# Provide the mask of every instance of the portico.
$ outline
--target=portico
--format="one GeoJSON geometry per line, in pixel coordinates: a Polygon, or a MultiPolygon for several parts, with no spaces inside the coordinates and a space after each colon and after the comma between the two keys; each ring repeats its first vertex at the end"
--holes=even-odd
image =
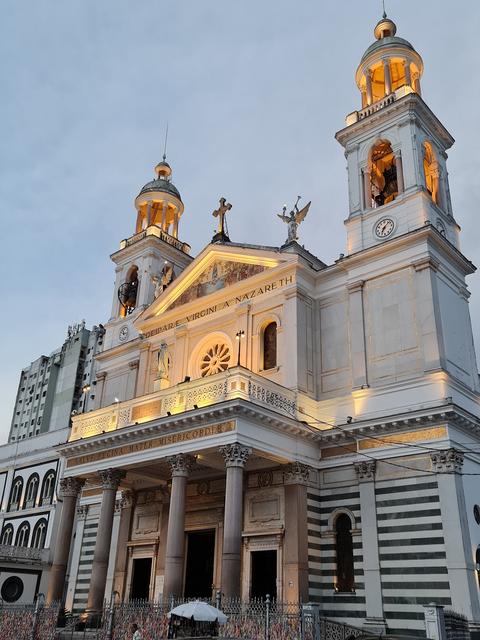
{"type": "MultiPolygon", "coordinates": [[[[76,418],[71,440],[61,451],[66,458],[65,483],[77,490],[71,498],[73,506],[78,496],[81,504],[99,503],[98,526],[93,551],[86,607],[87,614],[95,614],[110,595],[105,591],[108,583],[125,601],[142,596],[151,599],[179,597],[198,588],[204,598],[219,589],[225,598],[241,597],[248,598],[255,587],[252,583],[253,565],[266,559],[256,554],[268,540],[268,549],[276,558],[274,582],[276,592],[269,595],[295,600],[308,595],[307,566],[308,561],[306,533],[306,484],[315,478],[317,447],[314,434],[288,414],[293,411],[279,395],[258,394],[269,401],[252,402],[243,396],[175,415],[161,416],[143,423],[126,426],[83,438],[77,436],[99,424],[98,411],[76,418]],[[199,566],[195,546],[202,545],[203,565],[199,566]],[[284,403],[284,416],[268,406],[284,403]],[[145,591],[138,587],[141,574],[145,591]]],[[[251,392],[254,375],[238,368],[211,378],[222,387],[240,389],[242,380],[249,378],[251,392]]],[[[59,537],[68,540],[75,525],[75,507],[65,509],[61,519],[59,537]]],[[[138,399],[112,407],[117,417],[139,413],[138,399]]],[[[63,576],[53,570],[49,599],[58,599],[63,589],[63,576]]],[[[166,393],[161,391],[141,399],[145,405],[151,405],[166,393]]],[[[86,570],[70,566],[70,580],[86,570]]],[[[183,393],[187,394],[194,383],[186,383],[183,393]]]]}

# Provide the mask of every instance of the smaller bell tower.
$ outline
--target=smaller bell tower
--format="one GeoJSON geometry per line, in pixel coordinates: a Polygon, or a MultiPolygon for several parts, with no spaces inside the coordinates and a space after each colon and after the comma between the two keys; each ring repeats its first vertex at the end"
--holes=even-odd
{"type": "Polygon", "coordinates": [[[455,141],[421,97],[422,58],[408,41],[396,35],[396,24],[384,14],[374,29],[375,41],[365,52],[357,69],[355,79],[361,95],[361,110],[348,114],[345,127],[335,137],[344,148],[347,161],[349,189],[349,216],[345,222],[347,230],[347,253],[351,254],[429,224],[433,226],[458,248],[459,244],[459,228],[454,219],[451,204],[446,163],[448,150],[455,141]]]}
{"type": "Polygon", "coordinates": [[[137,338],[138,334],[134,326],[134,321],[169,285],[193,259],[189,254],[190,246],[179,240],[179,221],[185,209],[179,192],[172,181],[172,170],[165,157],[155,168],[155,178],[146,184],[135,199],[135,207],[137,211],[134,234],[120,243],[120,249],[111,255],[116,274],[111,316],[106,326],[105,349],[137,338]]]}

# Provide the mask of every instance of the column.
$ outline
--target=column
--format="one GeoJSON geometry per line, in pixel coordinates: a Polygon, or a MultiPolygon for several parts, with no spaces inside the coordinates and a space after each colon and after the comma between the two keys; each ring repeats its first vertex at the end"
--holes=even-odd
{"type": "Polygon", "coordinates": [[[150,343],[144,341],[140,346],[140,354],[139,359],[138,372],[136,381],[135,396],[136,397],[147,394],[149,391],[148,386],[148,382],[147,378],[149,358],[150,348],[150,343]]]}
{"type": "Polygon", "coordinates": [[[161,227],[164,232],[166,232],[167,231],[166,226],[166,219],[167,207],[167,203],[165,200],[162,204],[162,212],[161,227]]]}
{"type": "Polygon", "coordinates": [[[101,408],[103,404],[105,382],[107,375],[107,371],[97,372],[96,376],[95,395],[95,399],[94,408],[97,409],[101,408]]]}
{"type": "Polygon", "coordinates": [[[152,206],[152,202],[148,202],[147,206],[146,221],[146,227],[148,228],[151,224],[151,216],[152,206]]]}
{"type": "Polygon", "coordinates": [[[174,215],[173,230],[172,234],[174,238],[178,238],[178,224],[179,220],[178,213],[178,209],[176,209],[174,215]]]}
{"type": "Polygon", "coordinates": [[[142,229],[142,216],[141,209],[140,207],[137,214],[136,229],[136,233],[139,233],[142,229]]]}
{"type": "Polygon", "coordinates": [[[284,566],[283,585],[283,599],[287,602],[308,602],[308,533],[307,510],[307,485],[309,478],[309,467],[298,462],[294,462],[286,467],[284,471],[285,511],[285,525],[283,559],[284,566]]]}
{"type": "Polygon", "coordinates": [[[385,96],[391,95],[392,91],[392,84],[391,79],[390,64],[389,59],[383,59],[384,76],[385,92],[385,96]]]}
{"type": "Polygon", "coordinates": [[[405,83],[406,85],[411,87],[412,86],[412,82],[410,64],[408,60],[404,60],[403,63],[404,67],[405,79],[405,83]]]}
{"type": "Polygon", "coordinates": [[[439,495],[446,555],[446,562],[452,602],[452,609],[467,616],[469,622],[477,622],[480,618],[480,610],[478,594],[478,585],[468,519],[466,509],[463,482],[461,474],[464,458],[463,453],[453,448],[431,453],[432,469],[436,474],[439,495]]]}
{"type": "Polygon", "coordinates": [[[365,461],[354,465],[359,485],[362,534],[363,561],[366,604],[366,619],[365,626],[369,628],[375,633],[385,633],[385,624],[383,608],[378,546],[377,521],[375,495],[375,477],[376,461],[365,461]]]}
{"type": "Polygon", "coordinates": [[[363,294],[364,281],[357,281],[347,285],[349,296],[349,306],[350,342],[352,369],[352,378],[353,388],[363,388],[368,387],[366,349],[363,294]]]}
{"type": "Polygon", "coordinates": [[[120,504],[121,512],[118,536],[117,549],[114,578],[113,589],[119,593],[121,602],[125,599],[125,586],[127,574],[128,548],[127,544],[130,539],[132,518],[135,502],[135,493],[129,489],[122,492],[120,504]]]}
{"type": "Polygon", "coordinates": [[[247,460],[251,452],[250,448],[234,443],[220,448],[220,452],[224,458],[226,466],[226,483],[224,517],[224,536],[222,560],[222,593],[225,598],[235,598],[241,596],[241,556],[243,513],[243,471],[247,460]]]}
{"type": "Polygon", "coordinates": [[[415,301],[418,333],[421,337],[421,343],[423,347],[424,371],[434,371],[444,367],[444,355],[443,338],[440,318],[438,317],[439,309],[436,287],[436,272],[439,265],[433,258],[426,258],[413,264],[415,272],[415,282],[416,297],[415,301]]]}
{"type": "Polygon", "coordinates": [[[47,605],[63,599],[65,580],[69,556],[77,499],[80,491],[84,483],[83,479],[69,477],[61,480],[60,483],[59,498],[62,503],[62,510],[56,539],[54,556],[49,578],[46,600],[47,605]]]}
{"type": "Polygon", "coordinates": [[[94,552],[90,585],[87,603],[87,613],[94,614],[98,613],[102,610],[104,600],[111,540],[116,494],[120,482],[126,475],[125,471],[117,469],[107,469],[99,472],[103,490],[99,522],[94,552]]]}
{"type": "Polygon", "coordinates": [[[126,395],[125,399],[127,400],[131,399],[135,397],[135,391],[137,386],[137,382],[139,366],[139,359],[129,362],[129,371],[126,388],[126,395]]]}
{"type": "Polygon", "coordinates": [[[421,93],[420,80],[418,72],[415,72],[413,76],[413,88],[416,93],[421,96],[421,93]]]}
{"type": "Polygon", "coordinates": [[[372,73],[370,69],[367,69],[366,74],[366,86],[367,104],[370,105],[373,103],[372,79],[372,73]]]}
{"type": "Polygon", "coordinates": [[[195,461],[193,457],[185,454],[178,454],[167,459],[171,467],[172,478],[165,560],[164,598],[168,599],[172,596],[181,596],[183,592],[183,583],[185,540],[185,512],[187,479],[191,468],[195,461]]]}
{"type": "Polygon", "coordinates": [[[79,566],[83,536],[86,520],[88,513],[89,505],[81,505],[77,507],[77,523],[70,565],[68,581],[68,588],[66,596],[65,605],[66,610],[71,612],[73,606],[76,582],[78,577],[79,566]]]}
{"type": "Polygon", "coordinates": [[[365,209],[371,209],[372,205],[371,181],[370,167],[366,167],[363,172],[364,182],[364,197],[365,209]]]}
{"type": "Polygon", "coordinates": [[[402,157],[399,149],[395,154],[395,159],[397,178],[398,192],[403,194],[404,190],[404,186],[403,169],[402,157]]]}

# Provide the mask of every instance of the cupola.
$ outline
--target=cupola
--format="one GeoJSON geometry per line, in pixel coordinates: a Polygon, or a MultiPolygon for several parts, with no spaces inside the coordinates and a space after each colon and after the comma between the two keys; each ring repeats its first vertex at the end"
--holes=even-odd
{"type": "Polygon", "coordinates": [[[156,178],[144,185],[134,202],[137,212],[136,234],[153,225],[160,227],[162,231],[176,238],[178,237],[178,222],[184,210],[184,206],[179,192],[172,182],[172,170],[164,155],[162,161],[156,165],[155,170],[156,178]]]}
{"type": "Polygon", "coordinates": [[[376,40],[365,52],[358,67],[356,74],[356,82],[362,96],[362,109],[386,98],[400,88],[405,87],[406,92],[414,92],[421,94],[420,81],[423,71],[423,62],[421,57],[407,40],[396,36],[397,28],[395,23],[384,13],[381,20],[375,25],[374,34],[376,40]]]}

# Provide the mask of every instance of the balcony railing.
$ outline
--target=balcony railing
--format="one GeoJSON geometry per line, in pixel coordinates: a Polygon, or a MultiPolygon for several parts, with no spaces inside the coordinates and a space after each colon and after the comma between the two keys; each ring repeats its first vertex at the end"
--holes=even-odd
{"type": "Polygon", "coordinates": [[[146,422],[169,415],[173,415],[235,399],[243,399],[272,410],[285,416],[296,418],[296,393],[258,375],[238,368],[234,368],[213,376],[183,383],[148,395],[112,405],[95,411],[73,417],[73,423],[70,441],[86,438],[132,425],[146,422]]]}
{"type": "Polygon", "coordinates": [[[37,562],[44,563],[48,561],[49,549],[40,549],[9,545],[0,545],[0,561],[31,562],[37,562]]]}

